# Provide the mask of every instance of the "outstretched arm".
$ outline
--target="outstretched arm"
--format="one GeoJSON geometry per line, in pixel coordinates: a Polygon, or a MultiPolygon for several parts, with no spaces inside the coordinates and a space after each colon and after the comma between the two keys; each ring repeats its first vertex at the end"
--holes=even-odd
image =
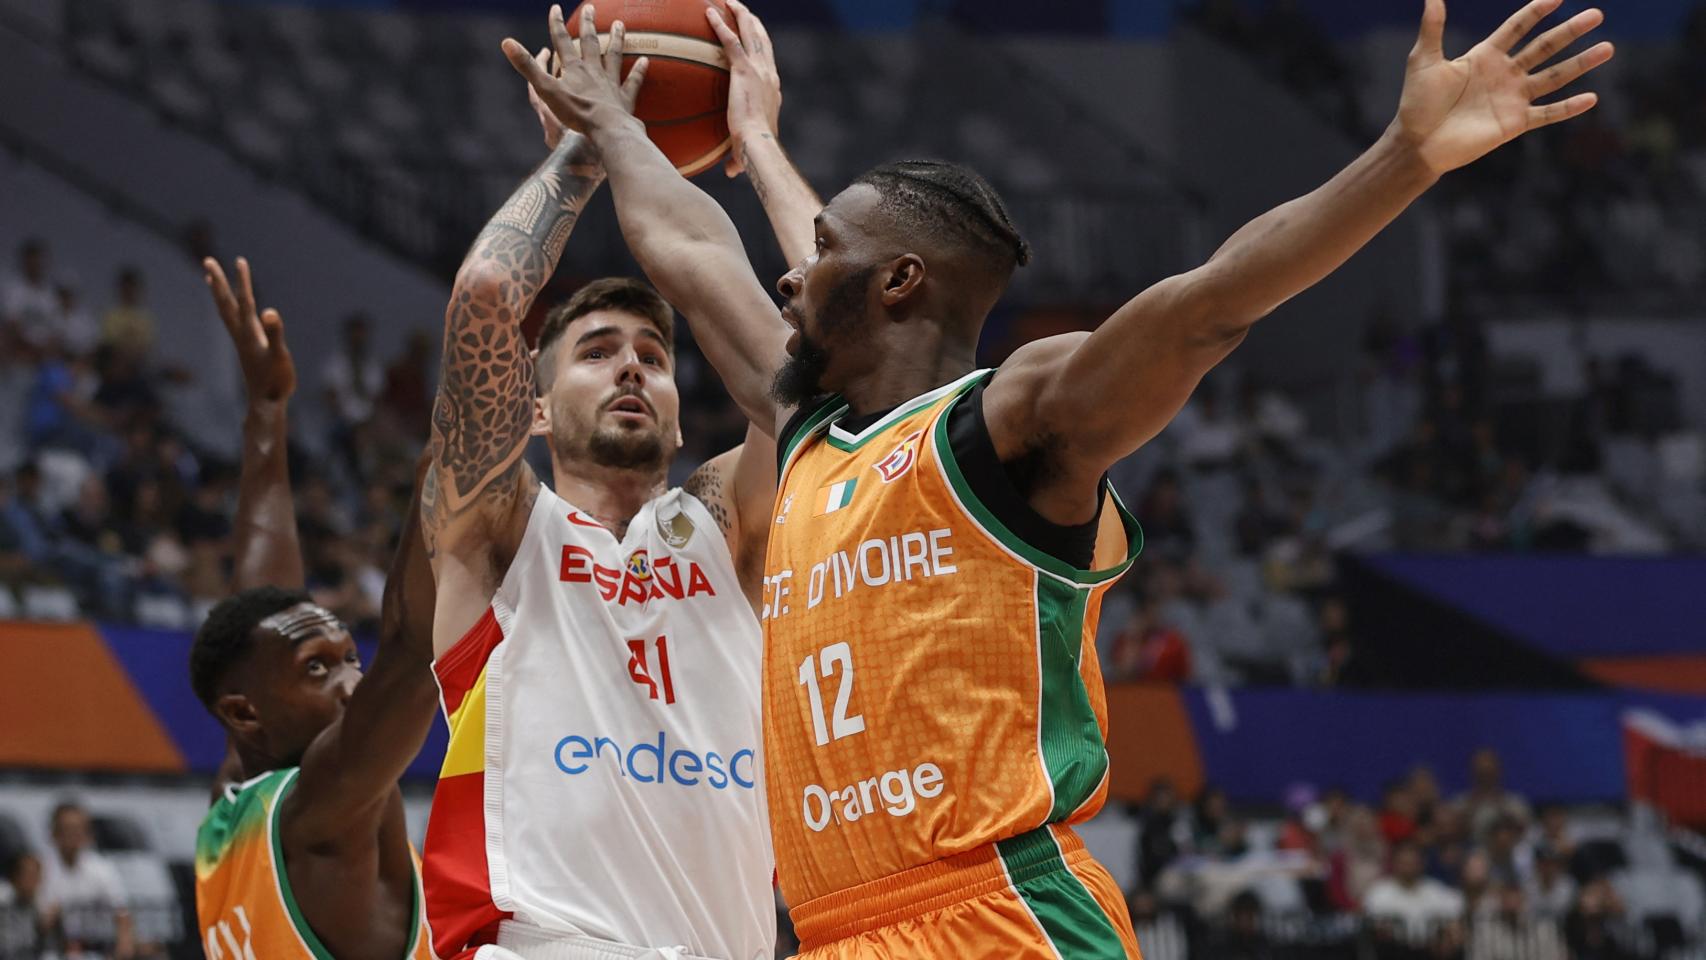
{"type": "MultiPolygon", "coordinates": [[[[504,41],[505,54],[559,121],[590,136],[609,174],[619,220],[630,249],[655,287],[693,323],[695,338],[750,421],[772,435],[779,425],[778,411],[769,394],[772,377],[782,363],[789,331],[772,300],[755,276],[736,229],[719,204],[680,175],[647,137],[616,80],[621,58],[600,54],[591,5],[583,7],[579,43],[582,54],[576,57],[558,5],[551,8],[550,27],[562,73],[554,77],[512,39],[504,41]]],[[[642,71],[637,64],[628,82],[642,71]]]]}
{"type": "Polygon", "coordinates": [[[1596,104],[1591,92],[1546,105],[1534,104],[1611,58],[1612,46],[1605,42],[1545,70],[1540,65],[1603,22],[1598,10],[1585,11],[1513,54],[1513,50],[1562,0],[1533,0],[1486,40],[1455,61],[1443,58],[1444,0],[1427,0],[1420,36],[1412,53],[1397,117],[1377,144],[1321,188],[1265,214],[1234,234],[1203,267],[1158,283],[1122,307],[1092,334],[1032,344],[1009,360],[986,392],[986,413],[998,451],[1006,460],[1045,445],[1054,453],[1067,502],[1034,502],[1056,522],[1083,522],[1094,508],[1093,485],[1106,468],[1156,435],[1175,415],[1203,376],[1237,346],[1257,320],[1338,268],[1446,172],[1467,164],[1526,132],[1582,114],[1596,104]]]}
{"type": "MultiPolygon", "coordinates": [[[[222,322],[237,352],[244,378],[247,400],[242,431],[242,452],[237,509],[233,527],[234,549],[234,588],[239,591],[267,585],[300,590],[306,582],[288,470],[288,403],[297,382],[293,362],[284,338],[282,318],[275,308],[257,312],[250,267],[245,257],[236,258],[237,285],[234,291],[220,264],[212,257],[203,259],[204,274],[222,322]]],[[[213,782],[213,797],[219,797],[227,785],[246,779],[241,760],[231,743],[213,782]]]]}
{"type": "Polygon", "coordinates": [[[235,290],[214,258],[203,259],[204,274],[222,321],[237,352],[245,383],[247,402],[242,431],[243,446],[237,508],[234,524],[235,587],[238,591],[268,585],[300,590],[305,580],[287,461],[288,420],[287,407],[296,385],[296,375],[278,311],[270,308],[257,312],[249,262],[240,256],[236,261],[237,284],[235,290]]]}
{"type": "Polygon", "coordinates": [[[785,259],[789,264],[798,264],[814,252],[814,219],[824,204],[784,152],[779,137],[779,122],[782,99],[781,85],[772,42],[762,22],[739,0],[725,0],[736,24],[732,28],[715,7],[707,4],[706,15],[729,57],[731,73],[728,118],[734,148],[724,168],[731,178],[745,171],[768,217],[785,259]]]}
{"type": "MultiPolygon", "coordinates": [[[[555,269],[579,214],[604,178],[589,140],[545,125],[547,141],[558,140],[547,159],[514,193],[477,238],[459,270],[446,315],[443,367],[432,419],[432,444],[437,453],[424,484],[421,515],[442,601],[436,617],[438,646],[446,650],[478,620],[524,530],[539,482],[521,459],[534,417],[535,378],[520,324],[555,269]]],[[[534,67],[546,73],[543,54],[534,67]]]]}
{"type": "Polygon", "coordinates": [[[345,838],[371,840],[373,829],[406,768],[419,751],[438,709],[438,689],[431,670],[435,587],[424,544],[421,495],[434,452],[429,447],[417,465],[415,488],[386,582],[382,603],[378,651],[372,665],[350,696],[345,713],[313,741],[305,754],[285,828],[291,831],[292,844],[336,844],[345,838]]]}

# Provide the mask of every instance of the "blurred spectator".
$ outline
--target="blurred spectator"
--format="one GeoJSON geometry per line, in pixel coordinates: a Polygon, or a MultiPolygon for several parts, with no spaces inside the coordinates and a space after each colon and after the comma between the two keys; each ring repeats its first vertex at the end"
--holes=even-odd
{"type": "Polygon", "coordinates": [[[1586,884],[1581,890],[1574,907],[1566,918],[1564,925],[1565,939],[1574,960],[1638,960],[1639,955],[1629,944],[1629,930],[1624,919],[1624,905],[1609,881],[1602,879],[1586,884]]]}
{"type": "Polygon", "coordinates": [[[1239,396],[1239,415],[1262,453],[1275,458],[1285,465],[1295,465],[1299,452],[1298,446],[1305,440],[1307,420],[1297,405],[1280,390],[1266,388],[1259,377],[1249,373],[1241,382],[1239,396]]]}
{"type": "Polygon", "coordinates": [[[386,378],[385,370],[370,349],[371,321],[365,313],[355,313],[344,319],[342,348],[325,361],[322,373],[327,405],[339,426],[347,430],[351,426],[367,423],[373,415],[375,402],[385,388],[386,378]]]}
{"type": "Polygon", "coordinates": [[[1535,853],[1533,875],[1526,889],[1529,904],[1537,917],[1560,923],[1572,909],[1576,894],[1576,883],[1569,873],[1567,859],[1555,850],[1542,845],[1535,853]]]}
{"type": "Polygon", "coordinates": [[[45,909],[56,913],[69,952],[90,949],[109,951],[114,960],[129,960],[136,952],[126,892],[116,869],[93,849],[93,832],[89,816],[77,803],[67,802],[56,806],[51,817],[53,850],[44,863],[41,899],[45,909]]]}
{"type": "Polygon", "coordinates": [[[1455,801],[1467,818],[1469,830],[1476,839],[1484,839],[1495,823],[1504,817],[1514,820],[1520,828],[1526,826],[1530,818],[1530,807],[1523,798],[1505,789],[1502,782],[1502,765],[1497,752],[1490,748],[1482,748],[1475,753],[1471,762],[1471,788],[1455,801]]]}
{"type": "Polygon", "coordinates": [[[1417,831],[1415,798],[1407,785],[1399,781],[1393,781],[1384,786],[1380,825],[1383,836],[1387,843],[1396,844],[1410,839],[1417,831]]]}
{"type": "Polygon", "coordinates": [[[1484,846],[1491,878],[1494,883],[1505,886],[1521,887],[1528,881],[1531,871],[1530,853],[1522,843],[1524,826],[1514,818],[1507,816],[1498,819],[1489,830],[1484,846]]]}
{"type": "Polygon", "coordinates": [[[1127,906],[1144,960],[1190,960],[1190,942],[1186,926],[1175,912],[1163,910],[1155,894],[1147,888],[1139,887],[1132,890],[1127,899],[1127,906]]]}
{"type": "Polygon", "coordinates": [[[43,879],[42,861],[33,853],[24,852],[17,855],[9,865],[6,877],[0,880],[0,957],[19,960],[42,957],[46,953],[50,918],[43,911],[40,898],[43,879]]]}
{"type": "Polygon", "coordinates": [[[1502,883],[1494,888],[1492,899],[1492,909],[1477,917],[1472,927],[1468,960],[1569,960],[1558,926],[1554,922],[1537,920],[1529,913],[1522,887],[1502,883]]]}
{"type": "Polygon", "coordinates": [[[1144,530],[1145,552],[1151,559],[1182,563],[1189,559],[1195,546],[1195,530],[1183,497],[1179,474],[1170,467],[1158,471],[1140,502],[1136,514],[1144,530]]]}
{"type": "Polygon", "coordinates": [[[1211,933],[1208,941],[1206,955],[1221,960],[1269,960],[1277,955],[1263,928],[1261,901],[1253,891],[1245,890],[1234,896],[1228,906],[1225,921],[1211,933]]]}
{"type": "Polygon", "coordinates": [[[428,434],[434,379],[433,363],[434,341],[425,331],[416,331],[409,336],[404,350],[386,371],[380,404],[392,427],[412,442],[423,440],[428,434]]]}
{"type": "Polygon", "coordinates": [[[1180,807],[1178,794],[1172,782],[1165,778],[1157,778],[1151,785],[1148,795],[1138,814],[1140,832],[1138,852],[1138,869],[1141,882],[1145,887],[1152,886],[1156,878],[1181,852],[1183,844],[1189,841],[1191,834],[1190,824],[1180,807]]]}
{"type": "Polygon", "coordinates": [[[24,342],[38,346],[45,344],[53,335],[55,321],[59,313],[58,300],[49,277],[48,251],[45,242],[37,238],[28,238],[19,245],[16,271],[0,282],[0,321],[12,325],[24,342]]]}
{"type": "Polygon", "coordinates": [[[1405,782],[1414,806],[1416,822],[1420,825],[1432,824],[1442,804],[1442,794],[1436,778],[1431,768],[1424,764],[1418,764],[1411,771],[1405,782]]]}
{"type": "Polygon", "coordinates": [[[18,586],[33,574],[35,564],[30,555],[30,542],[25,531],[21,530],[13,523],[11,515],[14,502],[14,495],[10,478],[0,475],[0,583],[12,586],[18,586]]]}
{"type": "Polygon", "coordinates": [[[1234,520],[1234,532],[1240,556],[1253,559],[1262,558],[1271,542],[1289,530],[1287,519],[1281,512],[1268,507],[1264,483],[1254,476],[1248,476],[1245,481],[1243,503],[1234,520]]]}
{"type": "Polygon", "coordinates": [[[101,343],[118,353],[139,362],[151,355],[157,336],[157,324],[152,312],[145,302],[145,286],[142,272],[132,265],[121,269],[116,280],[115,302],[103,315],[101,327],[101,343]]]}
{"type": "Polygon", "coordinates": [[[1232,819],[1229,801],[1223,789],[1211,785],[1205,785],[1193,805],[1193,845],[1196,851],[1208,855],[1219,855],[1220,829],[1232,819]]]}
{"type": "Polygon", "coordinates": [[[99,456],[102,451],[102,419],[92,403],[98,391],[96,380],[86,362],[69,354],[55,341],[50,340],[40,351],[34,379],[27,401],[26,425],[28,448],[32,451],[51,448],[70,450],[90,458],[99,456]]]}
{"type": "Polygon", "coordinates": [[[1340,911],[1359,912],[1369,891],[1385,872],[1387,847],[1375,814],[1365,806],[1352,806],[1345,815],[1342,845],[1330,855],[1329,866],[1328,892],[1331,903],[1340,911]]]}
{"type": "Polygon", "coordinates": [[[1223,410],[1218,393],[1211,384],[1200,388],[1191,401],[1168,427],[1169,432],[1178,438],[1178,451],[1181,460],[1190,468],[1203,471],[1231,466],[1240,454],[1244,438],[1241,426],[1223,410]]]}
{"type": "Polygon", "coordinates": [[[1460,893],[1425,875],[1423,852],[1413,840],[1403,840],[1394,846],[1390,874],[1373,883],[1369,888],[1363,904],[1366,914],[1372,919],[1392,922],[1412,940],[1427,938],[1439,924],[1460,918],[1464,911],[1464,898],[1460,893]]]}
{"type": "Polygon", "coordinates": [[[1178,684],[1187,681],[1191,674],[1191,654],[1185,636],[1164,618],[1163,599],[1157,591],[1149,591],[1142,599],[1114,640],[1104,674],[1108,682],[1148,682],[1178,684]]]}
{"type": "Polygon", "coordinates": [[[69,355],[80,360],[86,359],[92,355],[99,344],[100,334],[99,324],[82,302],[73,280],[68,277],[61,277],[55,286],[58,310],[55,322],[55,334],[60,345],[69,355]]]}

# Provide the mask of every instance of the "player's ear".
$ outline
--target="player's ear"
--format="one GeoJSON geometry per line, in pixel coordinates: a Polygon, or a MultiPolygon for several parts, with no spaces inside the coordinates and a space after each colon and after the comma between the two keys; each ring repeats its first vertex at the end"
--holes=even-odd
{"type": "Polygon", "coordinates": [[[253,741],[260,736],[260,718],[255,706],[246,695],[237,693],[222,694],[214,703],[214,712],[224,726],[239,740],[253,741]]]}
{"type": "Polygon", "coordinates": [[[533,414],[529,432],[529,436],[548,436],[550,427],[549,408],[545,395],[546,387],[540,368],[541,353],[537,348],[530,352],[535,381],[535,394],[533,404],[533,414]]]}
{"type": "Polygon", "coordinates": [[[549,436],[551,423],[549,405],[545,397],[536,395],[533,401],[533,415],[529,432],[529,436],[549,436]]]}
{"type": "Polygon", "coordinates": [[[912,253],[907,253],[889,262],[877,273],[882,279],[880,294],[882,303],[885,307],[896,307],[919,293],[927,270],[922,258],[912,253]]]}

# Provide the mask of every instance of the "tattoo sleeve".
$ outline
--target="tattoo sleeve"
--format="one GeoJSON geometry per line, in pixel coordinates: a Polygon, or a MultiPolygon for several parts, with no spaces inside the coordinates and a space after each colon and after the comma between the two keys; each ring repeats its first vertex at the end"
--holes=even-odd
{"type": "Polygon", "coordinates": [[[683,484],[683,491],[697,498],[705,506],[726,536],[733,532],[732,519],[726,497],[722,465],[715,458],[698,467],[683,484]]]}
{"type": "Polygon", "coordinates": [[[579,214],[605,177],[588,141],[571,134],[507,201],[478,236],[463,263],[447,309],[442,375],[432,417],[432,441],[439,453],[422,490],[423,523],[429,552],[436,552],[437,536],[448,522],[479,500],[481,511],[491,517],[513,507],[517,492],[515,478],[532,419],[535,374],[520,323],[553,273],[579,214]]]}

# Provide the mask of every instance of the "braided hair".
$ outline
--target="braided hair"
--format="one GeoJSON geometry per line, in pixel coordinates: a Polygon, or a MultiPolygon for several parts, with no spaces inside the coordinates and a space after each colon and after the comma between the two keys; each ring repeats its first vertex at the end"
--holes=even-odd
{"type": "Polygon", "coordinates": [[[861,175],[854,182],[874,187],[880,196],[879,208],[895,218],[905,230],[965,247],[986,260],[991,269],[1006,277],[1014,268],[1029,263],[1031,249],[1018,230],[999,195],[983,177],[965,166],[940,160],[904,160],[883,164],[861,175]]]}

